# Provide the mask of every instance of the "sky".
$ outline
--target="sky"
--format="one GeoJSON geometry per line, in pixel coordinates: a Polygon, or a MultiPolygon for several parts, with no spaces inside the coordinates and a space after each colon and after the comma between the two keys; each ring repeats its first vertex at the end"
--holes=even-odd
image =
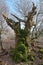
{"type": "MultiPolygon", "coordinates": [[[[10,13],[13,13],[17,15],[22,17],[22,14],[20,12],[18,12],[18,8],[19,6],[16,5],[19,3],[21,4],[20,0],[0,0],[0,19],[3,19],[1,18],[2,16],[1,15],[2,15],[2,13],[7,13],[8,14],[9,13],[10,14],[10,13]]],[[[28,1],[28,3],[30,3],[29,5],[31,7],[31,3],[34,2],[35,4],[39,8],[39,0],[32,0],[30,1],[30,0],[24,0],[24,1],[26,1],[25,3],[28,1]]],[[[23,1],[23,0],[22,1],[23,1]]],[[[20,6],[21,6],[21,5],[20,6]]],[[[26,6],[25,7],[26,7],[26,6]]]]}
{"type": "MultiPolygon", "coordinates": [[[[23,16],[19,11],[21,5],[23,9],[24,6],[24,9],[26,9],[26,8],[25,4],[29,3],[28,6],[29,4],[28,8],[30,11],[32,4],[33,1],[37,7],[37,10],[39,10],[39,0],[30,0],[32,1],[28,0],[23,0],[25,1],[21,0],[0,0],[0,20],[3,20],[2,13],[4,13],[8,15],[10,17],[12,16],[10,14],[12,13],[20,17],[21,18],[23,18],[24,14],[23,16]],[[19,6],[17,5],[19,2],[20,5],[19,6]],[[23,5],[21,4],[23,3],[23,5]],[[21,1],[21,2],[20,3],[20,1],[21,1]],[[22,1],[23,1],[23,2],[22,2],[22,1]]],[[[23,10],[23,11],[24,11],[25,10],[23,10]]]]}
{"type": "MultiPolygon", "coordinates": [[[[9,12],[9,13],[13,13],[12,12],[16,14],[18,13],[20,16],[20,14],[17,10],[17,6],[16,8],[17,4],[17,3],[21,3],[20,0],[5,0],[5,3],[8,8],[9,12]]],[[[28,1],[28,4],[30,1],[30,4],[28,5],[32,6],[30,5],[33,1],[35,4],[35,5],[39,7],[38,4],[39,6],[39,0],[30,0],[32,1],[28,0],[24,0],[24,1],[28,1]]],[[[19,6],[18,5],[18,7],[19,7],[19,6]]],[[[26,6],[25,5],[25,7],[26,7],[26,6]]]]}
{"type": "MultiPolygon", "coordinates": [[[[20,0],[7,0],[5,2],[7,7],[8,6],[9,13],[14,13],[15,15],[18,15],[19,17],[23,18],[23,15],[18,11],[18,8],[20,9],[19,6],[21,6],[22,9],[24,7],[26,9],[26,6],[24,6],[29,4],[29,6],[28,7],[30,6],[31,7],[32,6],[32,2],[34,2],[35,6],[37,6],[40,7],[38,5],[39,4],[39,0],[31,0],[31,1],[30,0],[24,0],[24,1],[23,0],[21,1],[20,0]],[[19,4],[19,6],[16,5],[19,4]],[[24,2],[24,1],[26,1],[24,2]],[[31,1],[33,1],[31,2],[31,1]],[[23,2],[22,1],[23,1],[23,2]],[[22,3],[23,3],[23,4],[22,3]],[[28,3],[28,4],[27,3],[28,3]],[[30,3],[30,4],[29,3],[30,3]]],[[[23,23],[21,23],[21,28],[24,28],[24,24],[23,23]]],[[[28,11],[30,8],[28,8],[28,11]]],[[[24,11],[24,10],[23,11],[24,11]]]]}

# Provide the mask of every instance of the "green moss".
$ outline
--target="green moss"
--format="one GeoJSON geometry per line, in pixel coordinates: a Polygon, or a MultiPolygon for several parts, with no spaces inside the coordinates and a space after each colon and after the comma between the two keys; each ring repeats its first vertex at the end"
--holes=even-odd
{"type": "Polygon", "coordinates": [[[41,54],[38,55],[38,56],[41,61],[42,59],[43,58],[41,54]]]}
{"type": "Polygon", "coordinates": [[[15,50],[13,48],[11,52],[12,54],[12,59],[16,62],[23,61],[27,61],[28,53],[28,48],[24,45],[26,44],[22,44],[22,43],[18,45],[15,50]]]}
{"type": "Polygon", "coordinates": [[[43,63],[40,64],[43,65],[43,63]]]}
{"type": "Polygon", "coordinates": [[[35,56],[33,55],[28,55],[28,60],[33,61],[35,60],[35,56]]]}
{"type": "Polygon", "coordinates": [[[39,53],[43,54],[43,49],[39,49],[39,53]]]}
{"type": "Polygon", "coordinates": [[[37,46],[38,49],[43,49],[39,46],[37,46]]]}
{"type": "Polygon", "coordinates": [[[24,44],[19,44],[17,48],[18,51],[23,51],[21,52],[25,53],[26,48],[24,44]]]}
{"type": "Polygon", "coordinates": [[[31,46],[34,46],[34,39],[32,37],[30,41],[31,41],[31,46]]]}

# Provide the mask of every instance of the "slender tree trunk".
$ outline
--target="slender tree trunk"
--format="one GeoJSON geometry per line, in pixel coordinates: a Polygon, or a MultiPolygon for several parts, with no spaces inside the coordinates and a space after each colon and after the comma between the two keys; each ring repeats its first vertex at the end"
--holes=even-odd
{"type": "Polygon", "coordinates": [[[1,53],[3,48],[2,44],[1,35],[1,31],[0,34],[0,51],[1,53]]]}

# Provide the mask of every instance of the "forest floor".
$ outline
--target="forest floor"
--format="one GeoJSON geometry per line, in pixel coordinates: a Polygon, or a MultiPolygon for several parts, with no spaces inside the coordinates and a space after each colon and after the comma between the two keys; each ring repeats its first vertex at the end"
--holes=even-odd
{"type": "MultiPolygon", "coordinates": [[[[12,60],[9,55],[10,54],[6,54],[8,55],[0,56],[0,65],[29,65],[24,62],[23,64],[22,62],[17,64],[13,63],[15,62],[13,61],[12,60]]],[[[36,56],[35,60],[34,60],[32,65],[41,65],[42,64],[43,65],[43,55],[41,60],[40,58],[39,60],[38,55],[38,53],[36,52],[37,53],[33,52],[31,53],[36,55],[36,56]]],[[[43,49],[43,37],[41,37],[39,38],[37,43],[35,43],[35,46],[34,48],[37,52],[37,50],[36,46],[41,46],[43,49]]],[[[13,41],[12,43],[14,43],[13,41]]]]}

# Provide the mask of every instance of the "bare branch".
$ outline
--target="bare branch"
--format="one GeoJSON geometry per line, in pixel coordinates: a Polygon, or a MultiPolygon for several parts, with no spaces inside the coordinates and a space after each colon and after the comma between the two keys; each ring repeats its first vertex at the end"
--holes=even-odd
{"type": "Polygon", "coordinates": [[[14,16],[17,20],[24,22],[26,22],[13,14],[10,15],[14,16]]]}
{"type": "Polygon", "coordinates": [[[32,19],[33,21],[33,17],[36,13],[35,9],[36,10],[35,4],[34,6],[34,2],[33,5],[31,12],[28,12],[28,16],[25,17],[27,17],[27,21],[26,21],[25,25],[27,29],[29,28],[30,29],[32,27],[33,23],[32,19]]]}
{"type": "Polygon", "coordinates": [[[13,29],[14,27],[15,21],[13,21],[13,20],[8,18],[5,14],[2,14],[8,25],[13,29]]]}
{"type": "Polygon", "coordinates": [[[8,25],[14,30],[16,31],[14,32],[18,31],[19,27],[20,29],[19,22],[16,22],[11,19],[8,18],[8,16],[7,18],[5,14],[2,14],[8,25]]]}

